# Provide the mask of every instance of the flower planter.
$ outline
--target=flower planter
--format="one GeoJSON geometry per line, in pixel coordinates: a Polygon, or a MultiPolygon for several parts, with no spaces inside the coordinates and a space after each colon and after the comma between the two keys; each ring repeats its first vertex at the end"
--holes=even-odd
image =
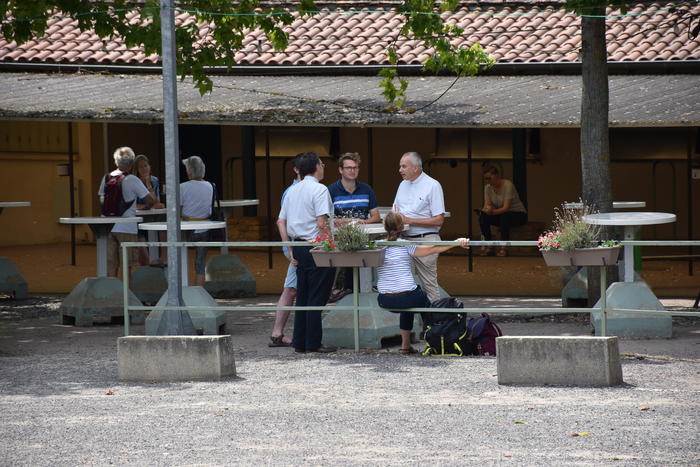
{"type": "Polygon", "coordinates": [[[386,248],[379,248],[371,250],[361,250],[352,252],[335,250],[331,251],[326,251],[319,247],[315,247],[310,250],[317,267],[373,267],[383,265],[386,248]]]}
{"type": "Polygon", "coordinates": [[[586,248],[576,249],[572,251],[556,250],[541,250],[545,263],[549,266],[594,266],[615,265],[622,247],[617,247],[608,247],[586,248]]]}

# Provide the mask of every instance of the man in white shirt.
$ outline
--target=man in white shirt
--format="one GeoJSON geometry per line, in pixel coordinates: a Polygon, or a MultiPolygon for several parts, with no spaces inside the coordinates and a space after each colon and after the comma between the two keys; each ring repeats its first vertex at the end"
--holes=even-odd
{"type": "MultiPolygon", "coordinates": [[[[298,155],[298,168],[302,181],[291,187],[284,199],[277,223],[282,241],[312,241],[324,234],[330,234],[329,219],[333,211],[333,205],[327,187],[320,183],[324,175],[324,165],[315,153],[309,152],[298,155]]],[[[291,260],[297,262],[297,293],[296,302],[297,306],[318,306],[319,310],[297,310],[294,314],[294,326],[292,344],[297,353],[318,352],[324,353],[335,352],[337,348],[322,345],[322,331],[321,308],[325,306],[329,297],[335,273],[335,268],[317,267],[310,252],[313,245],[293,246],[291,260]]]]}
{"type": "MultiPolygon", "coordinates": [[[[407,152],[401,157],[399,172],[403,179],[397,190],[394,202],[395,209],[402,214],[404,223],[411,226],[402,236],[411,240],[440,241],[439,231],[444,221],[445,216],[444,199],[442,188],[439,182],[423,172],[421,156],[415,152],[407,152]]],[[[417,274],[431,302],[440,299],[439,286],[437,280],[437,265],[438,253],[422,257],[413,257],[413,264],[417,274]]]]}
{"type": "MultiPolygon", "coordinates": [[[[121,182],[121,193],[123,200],[128,206],[120,217],[134,217],[136,213],[136,198],[143,198],[146,203],[146,207],[163,207],[148,190],[140,179],[130,173],[134,163],[135,155],[132,149],[128,147],[121,147],[115,150],[113,157],[117,169],[111,172],[103,178],[98,193],[100,200],[104,201],[105,191],[105,184],[108,177],[117,177],[121,175],[125,175],[121,182]]],[[[107,244],[107,272],[109,277],[118,277],[118,270],[120,262],[120,243],[125,242],[138,242],[138,228],[137,223],[121,223],[115,224],[108,237],[107,244]]],[[[129,267],[138,261],[138,248],[128,248],[129,267]]]]}

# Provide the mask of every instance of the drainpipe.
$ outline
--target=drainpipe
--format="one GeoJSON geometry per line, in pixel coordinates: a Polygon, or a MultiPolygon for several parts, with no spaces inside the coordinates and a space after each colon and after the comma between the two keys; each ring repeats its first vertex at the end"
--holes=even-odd
{"type": "MultiPolygon", "coordinates": [[[[70,217],[75,217],[75,201],[74,186],[75,180],[74,176],[73,145],[73,131],[72,122],[68,122],[68,161],[69,183],[70,217]]],[[[76,266],[76,228],[75,224],[70,224],[71,232],[71,265],[76,266]]]]}

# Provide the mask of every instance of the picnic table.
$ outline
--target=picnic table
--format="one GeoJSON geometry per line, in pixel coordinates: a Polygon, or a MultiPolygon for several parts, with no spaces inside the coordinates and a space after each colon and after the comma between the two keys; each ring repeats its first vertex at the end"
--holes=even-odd
{"type": "MultiPolygon", "coordinates": [[[[373,291],[374,277],[374,267],[352,267],[353,273],[353,293],[345,296],[336,303],[341,306],[357,305],[377,308],[372,310],[362,311],[361,318],[351,310],[332,309],[323,317],[323,343],[347,348],[353,347],[358,351],[360,347],[365,348],[381,348],[381,342],[383,338],[399,335],[399,316],[380,308],[377,304],[377,292],[373,291]]],[[[373,236],[385,235],[384,225],[380,223],[372,224],[359,224],[368,235],[373,236]]],[[[404,230],[408,229],[410,225],[406,224],[404,230]]]]}
{"type": "MultiPolygon", "coordinates": [[[[610,285],[605,294],[607,302],[611,308],[659,311],[666,311],[661,303],[646,282],[640,279],[635,280],[633,246],[625,245],[623,258],[624,266],[624,280],[610,285]]],[[[607,328],[608,334],[622,337],[643,338],[672,338],[672,316],[655,315],[651,316],[637,313],[608,313],[607,328]]],[[[653,212],[612,212],[586,215],[583,219],[587,223],[599,225],[620,226],[624,227],[624,240],[633,240],[638,229],[645,225],[655,225],[676,222],[676,215],[671,213],[653,212]]],[[[601,320],[600,313],[591,313],[591,320],[596,332],[600,333],[601,320]]]]}
{"type": "MultiPolygon", "coordinates": [[[[222,221],[182,221],[180,225],[180,230],[185,231],[202,230],[221,229],[225,228],[226,223],[222,221]]],[[[189,286],[188,273],[188,264],[187,247],[182,247],[180,250],[181,256],[182,286],[189,286]]],[[[149,231],[167,231],[167,222],[144,222],[139,224],[139,229],[149,231]]]]}
{"type": "Polygon", "coordinates": [[[138,223],[142,221],[143,217],[102,217],[65,217],[59,218],[59,223],[64,224],[87,224],[95,235],[96,239],[96,267],[97,277],[107,277],[107,240],[108,236],[115,224],[130,223],[138,223]]]}
{"type": "MultiPolygon", "coordinates": [[[[59,313],[62,324],[73,324],[77,326],[92,326],[96,321],[109,323],[115,318],[123,317],[124,298],[123,283],[121,279],[114,277],[107,277],[107,242],[108,236],[115,224],[130,223],[137,223],[142,221],[142,217],[65,217],[59,219],[59,223],[71,225],[80,224],[87,224],[95,235],[96,239],[96,269],[97,277],[86,277],[64,298],[59,308],[59,313]]],[[[139,324],[144,322],[145,316],[144,311],[135,311],[130,313],[131,323],[139,324]]],[[[141,301],[129,290],[127,294],[129,305],[142,306],[141,301]]],[[[123,265],[124,271],[129,266],[123,265]]]]}

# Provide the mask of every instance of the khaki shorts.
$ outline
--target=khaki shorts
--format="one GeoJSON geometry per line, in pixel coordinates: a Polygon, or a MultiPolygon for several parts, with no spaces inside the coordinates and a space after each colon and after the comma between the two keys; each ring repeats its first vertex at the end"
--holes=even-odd
{"type": "MultiPolygon", "coordinates": [[[[116,270],[121,261],[121,250],[120,246],[122,242],[138,242],[138,234],[120,233],[109,232],[107,243],[107,269],[108,273],[116,270]]],[[[138,264],[138,248],[134,247],[127,248],[129,267],[138,264]]]]}

